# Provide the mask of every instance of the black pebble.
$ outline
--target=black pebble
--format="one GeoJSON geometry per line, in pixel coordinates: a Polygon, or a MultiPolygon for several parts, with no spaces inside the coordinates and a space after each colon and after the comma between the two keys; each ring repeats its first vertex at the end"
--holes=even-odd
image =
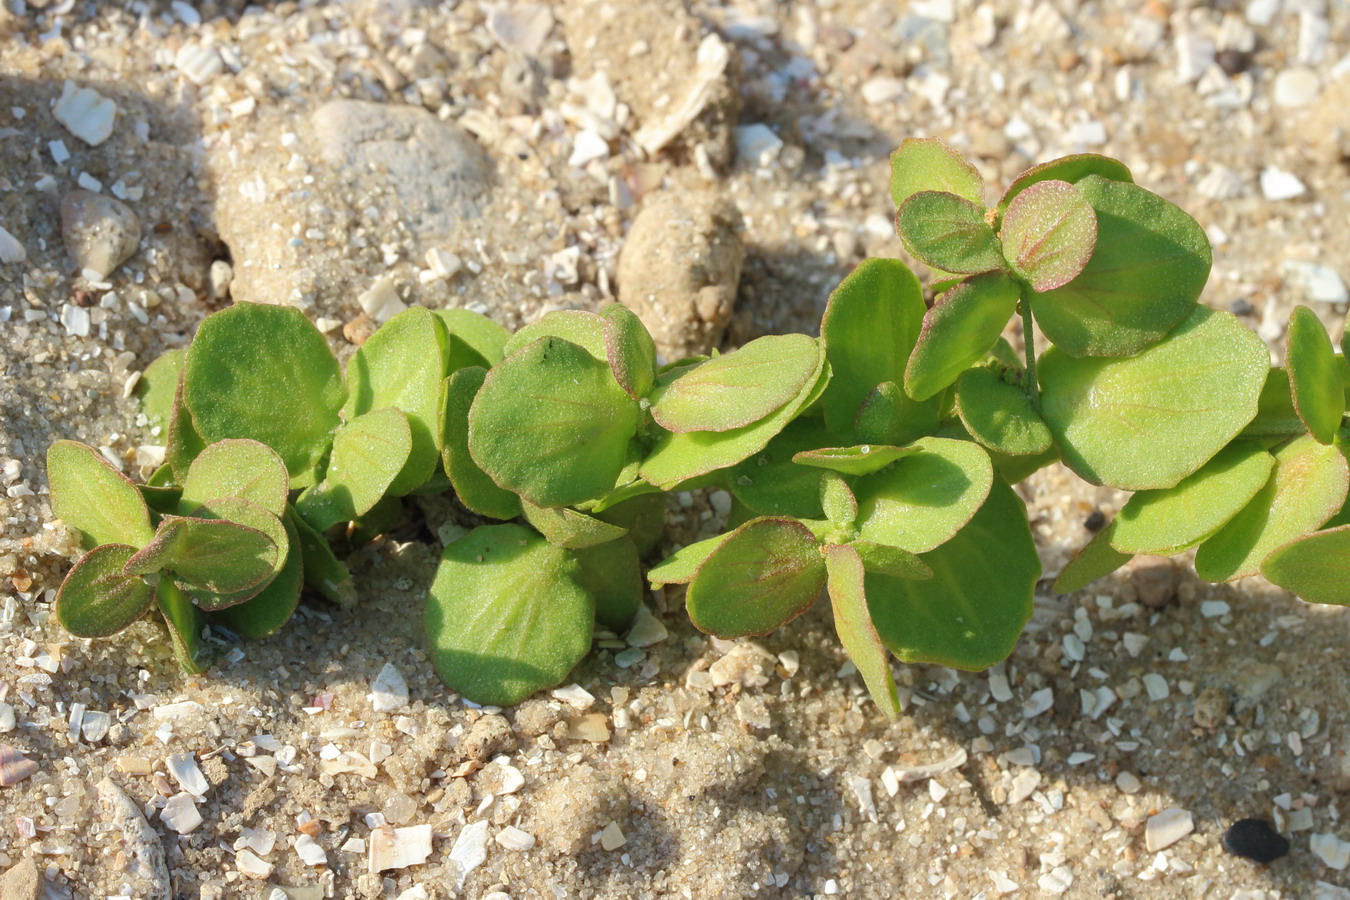
{"type": "Polygon", "coordinates": [[[1106,516],[1099,510],[1093,510],[1087,517],[1084,522],[1085,528],[1089,531],[1095,533],[1101,530],[1106,525],[1106,516]]]}
{"type": "Polygon", "coordinates": [[[1247,818],[1235,822],[1223,835],[1222,844],[1230,853],[1263,864],[1267,864],[1288,854],[1290,849],[1290,842],[1274,830],[1267,820],[1255,818],[1247,818]]]}

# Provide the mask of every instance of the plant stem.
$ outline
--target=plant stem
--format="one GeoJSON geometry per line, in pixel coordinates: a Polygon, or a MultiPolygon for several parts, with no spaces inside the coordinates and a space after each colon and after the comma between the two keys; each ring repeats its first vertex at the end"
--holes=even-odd
{"type": "Polygon", "coordinates": [[[1022,382],[1023,388],[1029,401],[1034,409],[1039,413],[1040,409],[1040,403],[1036,364],[1036,357],[1034,343],[1034,324],[1028,296],[1024,292],[1019,304],[1023,330],[1025,361],[1025,370],[1022,382]]]}

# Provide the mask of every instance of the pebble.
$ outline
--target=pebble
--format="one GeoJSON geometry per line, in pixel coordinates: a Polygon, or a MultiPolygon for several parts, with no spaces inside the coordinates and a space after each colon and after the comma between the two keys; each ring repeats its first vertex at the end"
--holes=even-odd
{"type": "Polygon", "coordinates": [[[1273,99],[1276,106],[1287,108],[1300,108],[1312,105],[1317,99],[1321,85],[1319,75],[1310,68],[1300,66],[1282,70],[1275,77],[1273,89],[1273,99]]]}
{"type": "Polygon", "coordinates": [[[492,7],[487,17],[488,32],[503,47],[527,57],[537,57],[555,24],[553,13],[548,6],[541,4],[517,3],[502,3],[492,7]]]}
{"type": "Polygon", "coordinates": [[[536,838],[532,835],[514,826],[507,826],[499,831],[495,837],[496,842],[506,849],[518,852],[527,851],[535,846],[536,838]]]}
{"type": "Polygon", "coordinates": [[[358,297],[358,304],[365,313],[376,322],[382,324],[408,308],[399,296],[392,279],[387,276],[382,276],[376,280],[372,286],[358,297]]]}
{"type": "Polygon", "coordinates": [[[179,834],[187,834],[193,831],[204,822],[192,795],[186,792],[181,792],[168,799],[160,813],[160,820],[171,830],[179,834]]]}
{"type": "Polygon", "coordinates": [[[1267,819],[1247,818],[1236,822],[1227,829],[1222,837],[1222,844],[1224,848],[1235,855],[1263,864],[1267,864],[1288,854],[1290,850],[1290,841],[1275,831],[1267,819]]]}
{"type": "Polygon", "coordinates": [[[668,636],[668,631],[665,625],[651,613],[644,604],[639,609],[631,627],[625,638],[630,647],[641,648],[648,647],[666,640],[668,636]]]}
{"type": "Polygon", "coordinates": [[[141,237],[141,224],[134,211],[124,203],[112,197],[84,190],[74,190],[62,197],[60,208],[62,235],[65,246],[78,271],[95,273],[98,280],[102,280],[138,251],[141,237]]]}
{"type": "Polygon", "coordinates": [[[1132,773],[1127,771],[1122,771],[1117,774],[1115,781],[1118,788],[1123,792],[1127,794],[1134,794],[1138,792],[1142,789],[1142,783],[1139,778],[1132,773]]]}
{"type": "Polygon", "coordinates": [[[15,264],[24,262],[27,257],[26,251],[22,244],[4,227],[0,226],[0,263],[7,264],[15,264]]]}
{"type": "Polygon", "coordinates": [[[121,879],[133,895],[150,900],[171,900],[172,894],[170,877],[159,836],[146,821],[136,803],[110,778],[105,778],[96,787],[101,816],[110,826],[115,839],[104,843],[103,850],[110,855],[116,853],[123,859],[121,879]]]}
{"type": "Polygon", "coordinates": [[[1024,719],[1032,719],[1052,709],[1054,705],[1054,694],[1052,688],[1044,688],[1034,692],[1022,705],[1021,710],[1024,719]]]}
{"type": "Polygon", "coordinates": [[[896,101],[902,98],[906,92],[906,85],[903,79],[887,76],[877,76],[870,79],[863,84],[861,91],[864,101],[870,105],[879,105],[896,101]]]}
{"type": "Polygon", "coordinates": [[[1151,854],[1171,846],[1194,830],[1193,816],[1189,811],[1178,808],[1169,808],[1150,817],[1147,821],[1145,830],[1146,848],[1151,854]]]}
{"type": "Polygon", "coordinates": [[[489,823],[486,819],[464,826],[450,851],[449,858],[459,865],[458,889],[462,890],[468,875],[486,860],[489,823]]]}
{"type": "Polygon", "coordinates": [[[550,694],[555,698],[571,706],[575,709],[583,711],[590,708],[595,702],[596,697],[579,685],[574,683],[566,686],[554,689],[550,694]]]}
{"type": "Polygon", "coordinates": [[[1350,292],[1343,277],[1335,270],[1327,266],[1311,262],[1289,260],[1284,263],[1284,271],[1287,281],[1302,291],[1303,297],[1306,301],[1340,304],[1350,302],[1350,292]]]}
{"type": "Polygon", "coordinates": [[[64,83],[62,93],[52,109],[53,115],[71,134],[90,146],[98,146],[108,139],[113,130],[117,109],[114,101],[104,97],[91,88],[80,88],[67,78],[64,83]]]}
{"type": "Polygon", "coordinates": [[[783,140],[767,125],[758,123],[744,126],[739,126],[735,129],[737,154],[749,164],[761,168],[769,167],[778,157],[783,147],[783,140]]]}
{"type": "Polygon", "coordinates": [[[1031,768],[1022,768],[1013,779],[1008,796],[1008,805],[1014,805],[1027,799],[1038,787],[1042,778],[1041,774],[1038,770],[1031,768]]]}
{"type": "Polygon", "coordinates": [[[1263,195],[1268,200],[1274,201],[1292,199],[1300,196],[1307,192],[1306,186],[1296,175],[1273,166],[1269,166],[1260,173],[1260,184],[1263,195]]]}
{"type": "Polygon", "coordinates": [[[33,857],[27,857],[8,870],[0,879],[0,896],[7,900],[38,900],[43,895],[46,882],[33,857]]]}
{"type": "Polygon", "coordinates": [[[1037,883],[1044,890],[1053,894],[1062,894],[1068,891],[1074,882],[1073,872],[1066,866],[1058,866],[1040,877],[1037,883]]]}
{"type": "Polygon", "coordinates": [[[373,711],[383,713],[400,711],[409,704],[409,690],[406,681],[398,669],[391,663],[386,663],[372,683],[369,697],[373,711]]]}
{"type": "Polygon", "coordinates": [[[604,827],[600,833],[600,843],[603,849],[607,851],[612,851],[627,844],[627,839],[619,825],[615,822],[611,821],[604,827]]]}
{"type": "Polygon", "coordinates": [[[260,858],[251,851],[246,849],[237,853],[235,857],[236,868],[239,872],[247,877],[261,880],[270,876],[274,868],[272,864],[260,858]]]}
{"type": "Polygon", "coordinates": [[[1163,608],[1175,599],[1178,585],[1178,575],[1175,565],[1169,560],[1144,561],[1136,559],[1127,570],[1138,595],[1139,602],[1150,608],[1156,609],[1163,608]]]}

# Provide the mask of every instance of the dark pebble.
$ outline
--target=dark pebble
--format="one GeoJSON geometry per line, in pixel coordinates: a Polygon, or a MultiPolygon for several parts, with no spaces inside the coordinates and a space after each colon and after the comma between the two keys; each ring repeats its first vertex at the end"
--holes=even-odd
{"type": "Polygon", "coordinates": [[[1099,510],[1094,510],[1085,518],[1084,525],[1087,530],[1094,533],[1099,532],[1105,525],[1107,520],[1105,514],[1099,510]]]}
{"type": "Polygon", "coordinates": [[[1252,315],[1255,311],[1254,307],[1246,298],[1237,298],[1230,306],[1230,310],[1234,315],[1243,316],[1252,315]]]}
{"type": "Polygon", "coordinates": [[[1231,77],[1250,68],[1252,61],[1252,54],[1230,49],[1226,49],[1217,54],[1216,61],[1221,69],[1231,77]]]}
{"type": "Polygon", "coordinates": [[[1230,853],[1263,864],[1267,864],[1288,854],[1290,850],[1290,842],[1284,837],[1276,832],[1267,820],[1256,818],[1247,818],[1235,822],[1222,836],[1222,844],[1230,853]]]}

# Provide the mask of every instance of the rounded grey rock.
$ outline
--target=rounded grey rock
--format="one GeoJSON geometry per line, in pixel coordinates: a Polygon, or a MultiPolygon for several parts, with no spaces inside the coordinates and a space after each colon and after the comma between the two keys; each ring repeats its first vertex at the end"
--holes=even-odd
{"type": "Polygon", "coordinates": [[[84,190],[77,190],[64,195],[60,209],[63,242],[78,271],[91,271],[103,279],[138,251],[141,235],[141,224],[134,211],[116,198],[84,190]]]}

